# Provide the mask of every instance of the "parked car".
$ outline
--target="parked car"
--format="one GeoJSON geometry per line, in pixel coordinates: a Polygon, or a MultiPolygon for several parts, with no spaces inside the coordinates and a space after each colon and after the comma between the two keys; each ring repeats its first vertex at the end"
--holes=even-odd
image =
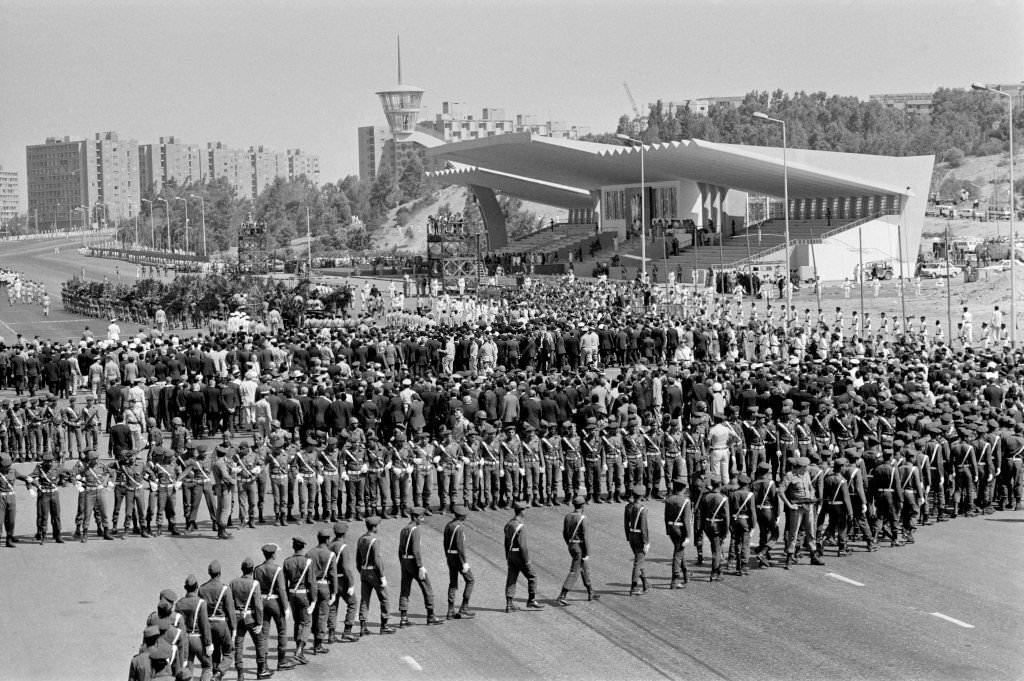
{"type": "Polygon", "coordinates": [[[930,263],[921,266],[919,270],[919,276],[923,278],[936,278],[957,277],[961,275],[962,271],[960,267],[953,265],[949,265],[947,271],[947,265],[944,263],[930,263]]]}

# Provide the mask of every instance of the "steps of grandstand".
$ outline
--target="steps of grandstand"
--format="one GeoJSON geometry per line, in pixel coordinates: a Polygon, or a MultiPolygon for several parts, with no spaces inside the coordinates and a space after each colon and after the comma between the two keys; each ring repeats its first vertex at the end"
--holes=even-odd
{"type": "MultiPolygon", "coordinates": [[[[657,265],[660,281],[664,281],[666,263],[670,271],[679,272],[681,267],[683,281],[692,281],[692,270],[704,271],[721,268],[728,269],[741,268],[765,259],[783,249],[785,244],[785,222],[780,219],[773,219],[745,231],[738,231],[736,236],[727,236],[720,248],[715,234],[711,241],[693,250],[691,234],[679,234],[680,242],[677,254],[671,254],[671,239],[648,238],[646,245],[648,268],[657,265]],[[670,253],[665,257],[666,244],[670,253]]],[[[834,219],[830,225],[824,220],[790,220],[790,241],[793,246],[816,243],[878,217],[872,216],[841,222],[834,219]]],[[[617,252],[620,257],[620,265],[626,266],[628,278],[633,278],[641,261],[641,245],[638,238],[620,242],[617,252]]],[[[590,277],[597,263],[609,264],[616,251],[611,248],[605,248],[590,256],[585,250],[583,260],[576,264],[575,271],[578,276],[590,277]]],[[[612,272],[613,278],[618,278],[618,272],[612,272]]]]}
{"type": "MultiPolygon", "coordinates": [[[[510,242],[505,246],[494,252],[499,255],[509,254],[542,253],[551,253],[576,249],[593,241],[596,231],[596,224],[569,224],[556,224],[553,228],[547,227],[510,242]]],[[[585,254],[588,249],[584,248],[585,254]]]]}

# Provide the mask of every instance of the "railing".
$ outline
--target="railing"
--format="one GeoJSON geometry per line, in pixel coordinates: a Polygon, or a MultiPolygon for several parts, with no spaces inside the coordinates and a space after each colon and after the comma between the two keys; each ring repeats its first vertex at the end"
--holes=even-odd
{"type": "MultiPolygon", "coordinates": [[[[837,226],[811,238],[789,239],[789,246],[820,244],[826,239],[841,233],[860,226],[885,215],[898,215],[896,211],[882,211],[865,216],[837,226]]],[[[734,267],[752,264],[786,247],[785,242],[762,249],[751,255],[733,263],[734,267]]]]}

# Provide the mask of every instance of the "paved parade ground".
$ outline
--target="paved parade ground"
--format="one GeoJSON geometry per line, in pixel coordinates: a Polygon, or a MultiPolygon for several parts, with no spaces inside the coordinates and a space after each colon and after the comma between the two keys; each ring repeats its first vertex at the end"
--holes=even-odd
{"type": "MultiPolygon", "coordinates": [[[[599,602],[586,602],[584,591],[573,592],[568,609],[552,604],[570,563],[560,531],[566,507],[528,509],[525,526],[545,611],[504,614],[502,530],[512,511],[472,512],[466,524],[469,561],[477,579],[472,605],[478,617],[427,628],[422,600],[415,588],[411,608],[414,626],[389,637],[373,635],[357,643],[333,645],[328,655],[311,656],[309,665],[274,678],[315,679],[517,679],[775,679],[1012,680],[1024,674],[1024,585],[1020,578],[1024,546],[1024,512],[1006,512],[934,525],[918,531],[916,544],[869,553],[858,542],[852,555],[838,559],[832,546],[825,553],[826,566],[756,569],[747,577],[726,576],[721,583],[708,583],[709,565],[695,566],[693,547],[687,549],[690,583],[685,590],[669,591],[671,545],[663,531],[660,501],[650,506],[652,543],[648,568],[653,590],[641,597],[628,596],[631,555],[622,532],[622,504],[586,507],[592,541],[590,567],[599,602]]],[[[290,554],[290,538],[298,534],[315,544],[315,532],[326,524],[235,529],[231,541],[218,541],[204,509],[192,536],[104,541],[93,536],[86,545],[73,541],[75,490],[66,487],[61,494],[66,545],[39,545],[33,540],[34,506],[23,485],[18,486],[18,548],[0,548],[3,667],[0,679],[124,679],[147,617],[165,587],[182,596],[184,579],[190,572],[205,582],[207,563],[216,558],[224,566],[223,582],[236,578],[243,557],[261,560],[259,547],[269,541],[281,545],[278,562],[290,554]],[[67,654],[49,654],[53,646],[67,654]]],[[[81,257],[70,245],[26,242],[1,245],[0,267],[13,267],[46,284],[56,300],[51,318],[43,320],[37,306],[0,306],[0,334],[76,338],[86,325],[102,330],[106,321],[69,316],[59,308],[60,282],[83,267],[91,280],[135,270],[125,263],[81,257]]],[[[441,615],[447,583],[440,531],[451,515],[426,518],[422,546],[441,615]]],[[[399,584],[396,537],[405,520],[384,520],[380,533],[395,625],[399,584]]],[[[348,537],[351,546],[364,530],[362,523],[352,522],[348,537]]],[[[369,621],[375,633],[380,611],[374,600],[369,621]]],[[[247,671],[256,669],[252,646],[248,646],[247,671]]],[[[945,300],[935,299],[930,306],[942,310],[945,300]]]]}

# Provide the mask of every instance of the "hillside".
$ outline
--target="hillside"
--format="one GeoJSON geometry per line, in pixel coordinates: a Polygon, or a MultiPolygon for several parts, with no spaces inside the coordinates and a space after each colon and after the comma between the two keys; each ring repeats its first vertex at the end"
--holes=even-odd
{"type": "MultiPolygon", "coordinates": [[[[993,155],[964,157],[960,165],[954,168],[947,163],[937,163],[934,170],[931,190],[933,195],[937,193],[940,199],[951,199],[961,186],[965,186],[971,194],[971,199],[978,198],[984,205],[991,201],[994,189],[998,186],[1000,191],[999,202],[1004,205],[1007,201],[1009,174],[1009,157],[1006,153],[993,155]]],[[[1024,154],[1019,149],[1015,161],[1015,169],[1020,169],[1024,154]]],[[[1018,183],[1020,179],[1018,171],[1018,183]]]]}

